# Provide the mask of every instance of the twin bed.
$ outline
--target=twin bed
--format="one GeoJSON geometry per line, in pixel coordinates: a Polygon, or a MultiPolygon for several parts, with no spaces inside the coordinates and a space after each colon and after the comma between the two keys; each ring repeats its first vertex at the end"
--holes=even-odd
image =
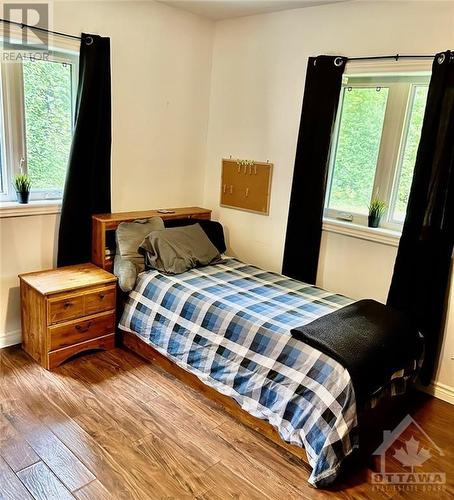
{"type": "MultiPolygon", "coordinates": [[[[195,268],[178,275],[166,275],[154,269],[141,273],[134,288],[125,299],[120,316],[119,328],[125,345],[142,356],[153,361],[222,404],[231,413],[298,457],[307,460],[311,469],[309,482],[318,487],[328,485],[336,479],[343,461],[358,445],[358,408],[353,384],[348,370],[333,358],[293,337],[290,331],[353,303],[348,298],[244,263],[232,258],[225,258],[216,264],[195,268]]],[[[154,211],[140,213],[116,214],[114,224],[111,216],[95,216],[93,227],[94,234],[93,261],[102,267],[108,267],[110,263],[100,261],[99,256],[105,256],[106,231],[113,231],[120,222],[159,215],[154,211]]],[[[404,392],[407,382],[416,374],[417,360],[411,360],[390,376],[362,405],[373,406],[380,398],[404,392]]],[[[209,211],[196,208],[182,213],[178,210],[166,216],[174,219],[209,218],[209,211]]]]}

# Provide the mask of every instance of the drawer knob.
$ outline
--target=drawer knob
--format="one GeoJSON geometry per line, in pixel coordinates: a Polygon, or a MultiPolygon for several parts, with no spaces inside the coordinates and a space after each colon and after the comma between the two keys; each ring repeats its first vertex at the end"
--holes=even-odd
{"type": "Polygon", "coordinates": [[[102,300],[105,298],[105,294],[101,293],[99,293],[99,297],[101,301],[102,300]]]}
{"type": "Polygon", "coordinates": [[[76,330],[82,333],[86,332],[90,329],[91,323],[90,321],[85,327],[80,325],[77,325],[75,326],[76,330]]]}
{"type": "Polygon", "coordinates": [[[65,301],[67,302],[64,302],[64,308],[66,309],[72,306],[73,304],[73,303],[69,301],[65,301]]]}

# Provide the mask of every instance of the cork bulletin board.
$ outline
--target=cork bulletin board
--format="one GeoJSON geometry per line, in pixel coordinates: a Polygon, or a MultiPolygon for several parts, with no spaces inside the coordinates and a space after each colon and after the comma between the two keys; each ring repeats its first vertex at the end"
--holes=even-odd
{"type": "Polygon", "coordinates": [[[225,207],[239,209],[265,215],[269,215],[269,210],[273,164],[266,162],[258,162],[250,160],[222,159],[221,197],[220,206],[225,207]]]}

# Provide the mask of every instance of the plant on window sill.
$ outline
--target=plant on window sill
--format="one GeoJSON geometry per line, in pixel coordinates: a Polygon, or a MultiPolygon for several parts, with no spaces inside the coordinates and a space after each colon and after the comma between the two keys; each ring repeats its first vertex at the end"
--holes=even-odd
{"type": "Polygon", "coordinates": [[[385,202],[376,197],[372,199],[372,200],[368,208],[369,209],[368,222],[368,227],[374,228],[378,228],[380,223],[381,218],[385,211],[387,206],[385,202]]]}
{"type": "Polygon", "coordinates": [[[30,191],[31,185],[31,181],[28,175],[21,173],[15,177],[14,182],[14,186],[17,196],[17,200],[19,204],[27,204],[29,200],[30,191]]]}

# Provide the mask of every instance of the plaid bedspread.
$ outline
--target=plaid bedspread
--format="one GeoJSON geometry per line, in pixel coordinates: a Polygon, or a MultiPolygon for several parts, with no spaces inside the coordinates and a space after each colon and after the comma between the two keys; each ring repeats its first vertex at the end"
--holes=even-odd
{"type": "MultiPolygon", "coordinates": [[[[130,294],[119,327],[135,334],[180,366],[199,377],[206,384],[235,399],[244,410],[257,417],[269,421],[278,431],[283,440],[305,448],[312,471],[309,482],[316,486],[327,485],[335,479],[342,461],[358,444],[355,394],[348,371],[337,362],[319,351],[291,337],[290,329],[302,325],[352,302],[347,298],[232,259],[228,259],[219,264],[196,269],[177,276],[168,276],[152,271],[140,274],[134,291],[130,294]]],[[[404,370],[393,377],[394,383],[405,381],[407,374],[404,370]]]]}

